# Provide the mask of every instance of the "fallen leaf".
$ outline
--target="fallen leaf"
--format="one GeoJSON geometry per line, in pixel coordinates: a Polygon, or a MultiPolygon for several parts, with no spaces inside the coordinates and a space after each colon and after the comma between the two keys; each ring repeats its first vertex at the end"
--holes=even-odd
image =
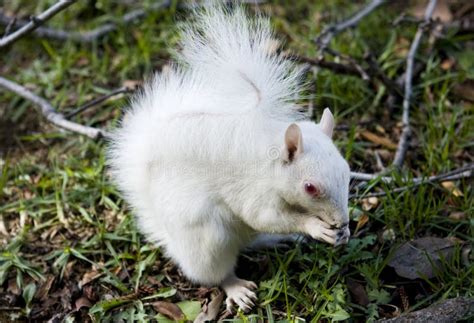
{"type": "Polygon", "coordinates": [[[466,217],[466,213],[464,212],[454,212],[449,215],[449,218],[457,221],[464,220],[466,217]]]}
{"type": "Polygon", "coordinates": [[[456,61],[452,58],[448,58],[444,60],[443,61],[440,66],[443,70],[449,70],[455,65],[456,61]]]}
{"type": "Polygon", "coordinates": [[[436,273],[442,270],[442,265],[444,261],[449,261],[454,253],[456,243],[446,239],[431,237],[422,238],[407,242],[401,245],[395,252],[389,263],[389,266],[393,267],[399,276],[410,279],[427,278],[432,278],[436,276],[436,273]]]}
{"type": "Polygon", "coordinates": [[[40,285],[36,294],[36,298],[42,301],[43,301],[49,297],[49,292],[51,288],[55,278],[53,275],[49,275],[45,278],[47,279],[40,285]]]}
{"type": "Polygon", "coordinates": [[[424,309],[404,314],[400,316],[390,319],[380,320],[376,322],[455,322],[470,317],[474,314],[474,298],[458,297],[457,298],[444,300],[434,304],[424,309]]]}
{"type": "Polygon", "coordinates": [[[379,201],[377,197],[370,197],[362,200],[362,208],[364,211],[368,211],[372,209],[378,205],[379,203],[379,201]]]}
{"type": "Polygon", "coordinates": [[[441,182],[442,187],[446,189],[455,196],[458,197],[463,196],[463,194],[456,186],[454,182],[451,181],[441,182]]]}
{"type": "Polygon", "coordinates": [[[386,132],[385,128],[384,128],[380,125],[376,125],[375,128],[377,131],[383,134],[386,134],[386,132]]]}
{"type": "Polygon", "coordinates": [[[90,308],[92,305],[88,298],[83,296],[84,297],[81,297],[75,301],[75,310],[77,311],[84,307],[90,308]]]}
{"type": "Polygon", "coordinates": [[[215,320],[218,314],[219,314],[220,308],[223,302],[225,294],[223,292],[219,292],[219,294],[213,297],[210,303],[202,311],[196,318],[193,323],[199,323],[204,322],[211,321],[215,320]]]}
{"type": "Polygon", "coordinates": [[[348,278],[347,277],[346,282],[347,286],[352,298],[356,304],[366,307],[370,302],[368,296],[368,295],[363,285],[352,279],[348,278]]]}
{"type": "Polygon", "coordinates": [[[378,198],[373,196],[374,197],[369,197],[368,200],[369,203],[375,207],[376,206],[379,204],[379,200],[378,198]]]}
{"type": "Polygon", "coordinates": [[[362,137],[366,139],[375,144],[383,146],[389,149],[395,149],[397,148],[397,144],[396,144],[388,138],[380,136],[369,131],[365,130],[360,133],[362,137]]]}
{"type": "Polygon", "coordinates": [[[81,280],[78,284],[78,286],[80,289],[84,286],[103,275],[103,273],[99,273],[96,269],[92,269],[91,271],[86,272],[83,276],[81,280]]]}
{"type": "Polygon", "coordinates": [[[185,316],[182,310],[176,304],[169,302],[161,301],[157,301],[152,303],[153,308],[158,312],[176,321],[185,319],[185,316]]]}
{"type": "Polygon", "coordinates": [[[369,220],[369,219],[368,215],[364,213],[360,216],[358,221],[357,224],[354,234],[358,232],[369,220]]]}
{"type": "Polygon", "coordinates": [[[20,295],[21,293],[21,289],[18,287],[16,278],[11,278],[13,279],[9,279],[8,284],[8,291],[16,296],[20,295]]]}

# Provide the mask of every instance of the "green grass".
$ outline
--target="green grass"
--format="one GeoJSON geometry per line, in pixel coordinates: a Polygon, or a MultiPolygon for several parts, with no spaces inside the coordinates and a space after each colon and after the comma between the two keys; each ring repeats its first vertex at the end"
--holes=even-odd
{"type": "MultiPolygon", "coordinates": [[[[44,122],[29,103],[9,93],[0,90],[1,142],[6,152],[1,158],[0,189],[0,216],[10,235],[1,235],[0,272],[0,307],[11,309],[0,312],[2,318],[29,316],[44,319],[58,313],[70,321],[91,318],[104,321],[125,320],[147,321],[158,315],[150,304],[157,299],[177,303],[191,319],[209,296],[185,280],[177,269],[137,232],[132,215],[111,182],[105,166],[104,143],[60,131],[44,122]],[[91,300],[91,305],[74,312],[75,301],[86,296],[91,300]],[[96,277],[82,289],[76,286],[85,277],[96,277]],[[73,307],[61,307],[61,298],[73,307]],[[53,304],[50,310],[45,310],[48,298],[53,304]]],[[[459,296],[474,297],[474,265],[465,262],[459,249],[434,278],[411,281],[398,277],[388,265],[391,255],[403,241],[426,236],[452,237],[472,245],[474,229],[473,191],[469,181],[455,181],[459,195],[437,184],[423,185],[412,191],[390,193],[391,188],[405,184],[398,180],[392,185],[376,185],[389,193],[367,209],[363,201],[351,201],[351,232],[358,231],[346,247],[332,248],[323,244],[297,244],[289,250],[278,250],[250,253],[240,259],[239,273],[258,282],[259,305],[249,314],[238,313],[235,321],[307,320],[311,322],[352,319],[357,322],[381,317],[384,303],[403,308],[399,296],[401,287],[409,294],[409,310],[425,307],[438,300],[459,296]],[[357,282],[366,290],[369,302],[362,306],[348,290],[348,279],[357,282]],[[458,221],[448,216],[455,212],[463,212],[466,216],[458,221]],[[369,220],[362,226],[364,216],[369,220]]],[[[122,85],[126,80],[142,80],[166,64],[178,40],[176,25],[190,13],[172,8],[151,13],[142,21],[121,28],[96,44],[81,44],[26,37],[0,54],[0,74],[24,85],[51,101],[60,111],[65,112],[122,85]]],[[[474,135],[473,105],[456,95],[452,88],[468,78],[474,78],[472,56],[466,55],[465,44],[474,38],[450,33],[428,53],[424,42],[418,58],[427,65],[415,80],[412,120],[415,132],[414,146],[410,148],[403,174],[412,176],[432,175],[472,162],[474,135]],[[442,63],[449,56],[459,61],[455,67],[444,71],[442,63]]],[[[336,141],[354,170],[376,171],[374,150],[379,150],[385,165],[389,165],[395,151],[375,146],[360,136],[361,131],[367,130],[398,141],[401,101],[390,107],[387,103],[387,90],[380,84],[375,87],[361,79],[320,70],[307,75],[307,81],[314,86],[316,117],[329,105],[344,129],[336,132],[336,141]]],[[[417,27],[408,23],[394,28],[389,22],[399,13],[395,10],[380,9],[363,21],[357,29],[345,32],[332,41],[331,48],[361,59],[366,51],[371,51],[386,74],[395,79],[404,72],[406,51],[417,27]]],[[[271,16],[277,32],[286,42],[285,48],[306,56],[315,56],[316,49],[312,41],[325,25],[348,15],[362,5],[348,1],[332,1],[325,5],[281,0],[261,5],[260,9],[271,16]]],[[[128,5],[96,0],[96,9],[86,9],[86,1],[74,6],[51,21],[50,25],[63,28],[86,30],[127,12],[128,5]]],[[[111,99],[73,118],[83,124],[111,128],[115,125],[128,98],[111,99]]],[[[42,10],[55,1],[19,1],[4,4],[13,12],[25,15],[42,10]]]]}

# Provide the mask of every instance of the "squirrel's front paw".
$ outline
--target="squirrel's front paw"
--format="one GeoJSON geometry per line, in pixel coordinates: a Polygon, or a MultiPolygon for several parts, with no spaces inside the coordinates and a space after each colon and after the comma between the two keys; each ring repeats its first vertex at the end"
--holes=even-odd
{"type": "Polygon", "coordinates": [[[258,287],[254,282],[241,279],[237,278],[235,275],[231,275],[231,276],[224,280],[221,286],[224,290],[227,296],[226,301],[226,306],[228,311],[232,312],[233,306],[236,305],[243,311],[246,312],[250,311],[255,304],[254,303],[257,299],[256,293],[252,291],[258,287]]]}
{"type": "Polygon", "coordinates": [[[326,242],[335,246],[347,243],[349,238],[350,234],[349,230],[347,226],[339,229],[335,228],[331,228],[328,224],[320,220],[315,218],[311,218],[305,226],[306,232],[314,239],[326,242]]]}

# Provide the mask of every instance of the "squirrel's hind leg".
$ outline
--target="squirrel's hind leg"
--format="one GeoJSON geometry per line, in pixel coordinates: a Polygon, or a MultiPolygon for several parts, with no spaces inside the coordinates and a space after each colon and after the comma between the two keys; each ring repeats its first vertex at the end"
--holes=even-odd
{"type": "Polygon", "coordinates": [[[243,311],[246,312],[250,311],[255,304],[254,303],[258,298],[253,290],[257,289],[257,286],[254,282],[245,280],[238,278],[233,272],[222,282],[221,286],[224,290],[227,296],[226,301],[226,306],[228,311],[231,312],[235,304],[243,311]]]}

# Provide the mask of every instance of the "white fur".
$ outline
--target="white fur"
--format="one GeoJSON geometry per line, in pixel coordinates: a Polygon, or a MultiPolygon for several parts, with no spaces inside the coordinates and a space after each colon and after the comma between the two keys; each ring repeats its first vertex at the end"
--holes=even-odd
{"type": "Polygon", "coordinates": [[[220,284],[227,278],[232,277],[239,251],[253,240],[259,232],[274,233],[303,233],[333,244],[346,241],[348,237],[348,214],[347,209],[349,168],[327,134],[333,131],[302,119],[294,102],[298,98],[300,73],[291,63],[276,55],[269,53],[267,47],[273,37],[267,19],[248,20],[240,8],[230,13],[219,6],[212,6],[196,15],[196,21],[182,29],[182,53],[170,73],[155,76],[133,101],[111,143],[108,158],[114,180],[135,212],[140,228],[148,238],[161,246],[191,280],[204,284],[220,284]],[[294,121],[302,133],[303,153],[288,163],[285,158],[288,153],[284,138],[286,129],[294,121]],[[318,198],[309,197],[302,186],[305,181],[315,183],[324,195],[318,198]],[[302,207],[308,212],[300,213],[302,207]]]}

